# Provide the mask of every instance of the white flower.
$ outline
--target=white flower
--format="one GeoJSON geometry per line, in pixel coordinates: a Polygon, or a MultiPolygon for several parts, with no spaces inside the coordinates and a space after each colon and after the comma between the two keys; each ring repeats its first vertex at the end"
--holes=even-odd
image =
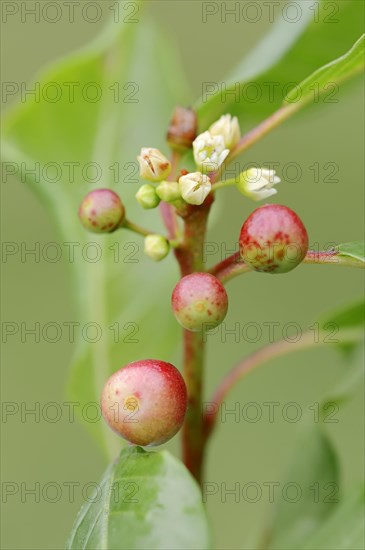
{"type": "Polygon", "coordinates": [[[225,143],[222,135],[213,136],[209,131],[207,131],[197,136],[193,143],[194,158],[198,168],[205,172],[214,172],[219,168],[229,154],[229,149],[225,148],[225,143]]]}
{"type": "Polygon", "coordinates": [[[180,177],[179,182],[179,187],[181,195],[186,202],[190,204],[197,205],[201,205],[210,192],[211,190],[211,183],[209,177],[199,172],[190,173],[180,177]]]}
{"type": "Polygon", "coordinates": [[[217,136],[221,135],[224,139],[225,147],[231,150],[238,142],[240,138],[240,129],[237,117],[233,117],[229,114],[221,116],[219,120],[214,123],[210,126],[209,131],[212,136],[217,136]]]}
{"type": "Polygon", "coordinates": [[[248,170],[241,173],[237,186],[240,192],[254,200],[257,201],[265,199],[277,193],[277,190],[272,187],[281,181],[281,180],[276,174],[275,170],[262,168],[251,168],[248,170]]]}
{"type": "Polygon", "coordinates": [[[157,149],[153,148],[142,148],[140,154],[137,158],[139,162],[140,166],[140,177],[149,181],[158,182],[163,180],[167,178],[171,171],[171,164],[167,158],[157,149]]]}

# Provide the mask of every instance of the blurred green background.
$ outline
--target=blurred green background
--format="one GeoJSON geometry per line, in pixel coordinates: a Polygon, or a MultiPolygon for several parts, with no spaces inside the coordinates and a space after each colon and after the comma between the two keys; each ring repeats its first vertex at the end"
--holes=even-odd
{"type": "MultiPolygon", "coordinates": [[[[297,183],[282,182],[277,201],[296,210],[305,223],[313,246],[357,240],[363,236],[363,89],[359,79],[341,88],[338,103],[310,108],[272,133],[245,155],[244,162],[279,162],[278,174],[287,162],[296,162],[304,174],[297,183]],[[323,165],[333,162],[338,165],[337,183],[323,183],[323,165]],[[321,168],[321,181],[315,182],[310,167],[317,161],[321,168]]],[[[4,419],[2,425],[2,482],[15,483],[17,493],[3,498],[2,549],[58,549],[62,547],[83,499],[82,488],[99,480],[107,462],[78,420],[70,422],[64,406],[61,420],[53,423],[27,416],[24,423],[19,413],[4,419]],[[59,487],[45,497],[41,491],[49,482],[59,487]],[[73,500],[69,498],[69,484],[76,483],[73,500]],[[41,498],[26,492],[34,488],[41,498]]],[[[344,360],[333,350],[322,347],[274,361],[253,373],[235,388],[226,404],[227,410],[254,401],[264,414],[259,422],[234,422],[231,414],[224,425],[219,425],[209,447],[206,480],[232,488],[237,483],[280,481],[304,422],[304,417],[312,414],[310,408],[343,374],[344,360]],[[280,411],[290,402],[296,402],[304,415],[296,424],[285,421],[280,411]],[[280,402],[274,422],[270,424],[264,402],[280,402]]],[[[209,337],[206,384],[207,400],[221,377],[238,360],[267,342],[269,337],[263,322],[279,322],[277,337],[281,336],[286,322],[297,323],[305,330],[319,314],[355,300],[362,294],[364,274],[359,270],[329,266],[304,266],[285,277],[272,277],[252,274],[229,283],[230,310],[225,325],[229,331],[238,323],[257,322],[264,331],[259,341],[252,343],[241,337],[237,343],[230,334],[222,344],[222,331],[209,337]]],[[[191,86],[193,99],[201,96],[201,82],[219,80],[268,30],[270,23],[266,16],[255,23],[213,20],[206,24],[201,21],[201,2],[181,2],[149,1],[147,8],[177,43],[191,86]]],[[[28,324],[53,322],[78,321],[66,262],[24,261],[17,255],[3,262],[2,321],[28,324]]],[[[22,343],[19,334],[9,339],[2,352],[2,401],[29,407],[54,402],[61,405],[69,400],[66,391],[70,362],[75,347],[64,337],[58,343],[36,342],[30,336],[22,343]]],[[[45,65],[85,44],[99,32],[106,20],[108,2],[101,2],[104,16],[97,24],[83,21],[77,9],[74,23],[69,23],[66,16],[54,24],[27,17],[23,23],[18,15],[3,23],[2,77],[5,82],[28,82],[45,65]]],[[[5,242],[25,243],[29,246],[60,240],[47,210],[25,184],[12,177],[2,187],[2,235],[5,242]]],[[[248,548],[271,509],[265,494],[254,504],[230,497],[222,504],[220,492],[207,500],[217,548],[248,548]]],[[[347,488],[363,478],[363,389],[360,384],[355,399],[348,405],[341,405],[336,415],[339,422],[325,426],[340,453],[343,486],[347,488]]],[[[255,205],[247,200],[238,200],[235,189],[228,189],[216,203],[208,241],[233,250],[241,224],[255,205]]],[[[149,120],[138,120],[141,145],[155,145],[143,142],[143,126],[149,120]]],[[[149,259],[142,259],[147,273],[152,269],[149,259]]],[[[178,437],[168,446],[178,453],[178,437]]],[[[219,252],[209,260],[212,264],[221,258],[219,252]]],[[[357,34],[349,36],[348,47],[355,41],[357,34]]],[[[152,266],[154,274],[165,265],[152,266]]],[[[156,144],[162,144],[163,136],[157,135],[156,144]]],[[[333,33],[339,32],[339,25],[333,25],[333,33]]],[[[242,121],[246,129],[250,121],[242,121]]],[[[138,117],[138,105],[133,111],[138,117]]]]}

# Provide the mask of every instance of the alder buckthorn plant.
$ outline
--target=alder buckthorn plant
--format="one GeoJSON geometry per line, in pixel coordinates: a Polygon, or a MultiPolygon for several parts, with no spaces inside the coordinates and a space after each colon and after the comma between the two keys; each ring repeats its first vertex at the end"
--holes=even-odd
{"type": "MultiPolygon", "coordinates": [[[[161,55],[159,31],[152,27],[149,45],[142,40],[150,19],[142,14],[142,22],[133,29],[121,27],[100,49],[76,61],[81,79],[97,78],[100,70],[108,86],[128,72],[139,54],[144,60],[139,87],[147,93],[140,105],[116,104],[105,98],[99,111],[90,103],[81,114],[78,105],[54,104],[52,128],[76,161],[75,151],[91,162],[99,162],[105,168],[101,184],[77,183],[42,188],[68,240],[99,244],[104,255],[97,263],[73,266],[82,316],[115,328],[138,311],[137,333],[122,342],[120,336],[88,347],[79,344],[71,394],[80,401],[87,399],[100,403],[102,418],[91,430],[111,462],[99,486],[99,498],[84,503],[67,539],[66,549],[198,549],[225,548],[345,550],[360,549],[364,502],[360,483],[351,491],[342,490],[336,502],[325,493],[313,500],[312,487],[338,488],[340,481],[336,451],[322,425],[329,403],[350,400],[359,382],[360,369],[353,368],[340,385],[328,380],[327,395],[318,399],[318,421],[310,424],[292,464],[288,458],[289,481],[307,483],[295,505],[274,500],[269,516],[260,517],[254,543],[244,539],[250,526],[242,519],[237,546],[225,545],[225,525],[216,524],[212,535],[208,497],[220,493],[222,486],[207,476],[207,463],[214,458],[212,441],[220,423],[220,411],[233,390],[236,396],[248,378],[266,365],[277,360],[312,348],[311,362],[317,348],[339,350],[351,364],[363,341],[362,303],[356,303],[319,318],[314,333],[310,326],[296,341],[278,337],[253,351],[242,345],[242,359],[232,366],[207,354],[210,342],[231,319],[231,311],[239,309],[241,323],[252,320],[254,313],[249,297],[254,284],[263,291],[255,295],[256,304],[264,303],[269,317],[275,314],[267,300],[269,288],[283,304],[287,298],[284,290],[306,269],[306,290],[298,282],[297,297],[314,285],[325,287],[324,279],[315,274],[328,268],[328,278],[335,270],[350,268],[351,275],[364,267],[363,243],[356,239],[321,249],[310,245],[321,240],[312,222],[321,210],[312,196],[313,212],[302,205],[303,186],[291,187],[280,168],[268,162],[258,165],[250,149],[308,105],[325,110],[328,85],[335,85],[345,97],[349,81],[363,70],[363,36],[345,47],[342,35],[336,28],[336,55],[328,59],[324,53],[328,30],[310,24],[293,26],[291,60],[286,58],[288,43],[277,52],[278,31],[270,31],[252,59],[266,59],[253,73],[253,81],[261,84],[270,70],[301,83],[273,102],[264,97],[251,116],[249,102],[221,101],[219,90],[193,103],[176,98],[178,64],[161,55]],[[212,263],[205,253],[211,222],[234,235],[235,250],[212,263]],[[302,68],[301,34],[311,41],[312,75],[302,68]],[[137,167],[133,178],[125,184],[119,163],[126,163],[127,171],[137,167]],[[91,133],[78,145],[83,120],[91,133]],[[326,339],[328,326],[337,326],[337,339],[326,339]],[[233,198],[235,210],[225,209],[227,196],[233,198]],[[73,122],[67,131],[62,121],[65,113],[73,122]],[[207,394],[213,380],[219,380],[212,395],[207,394]],[[250,126],[260,107],[265,114],[250,126]],[[231,279],[241,290],[233,294],[231,279]],[[133,57],[126,63],[125,53],[133,57]]],[[[27,156],[49,162],[46,145],[25,147],[22,129],[35,118],[46,119],[49,107],[40,102],[8,121],[5,133],[5,153],[9,161],[27,156]]],[[[235,438],[223,458],[225,472],[233,468],[235,449],[242,449],[240,480],[250,480],[246,458],[258,456],[255,447],[235,438]]],[[[286,130],[299,149],[306,146],[293,124],[286,130]]],[[[244,84],[246,73],[240,64],[234,76],[244,84]]],[[[335,140],[348,147],[348,137],[338,134],[335,140]]],[[[323,17],[327,3],[320,1],[318,8],[323,17]]],[[[232,91],[237,81],[229,81],[227,88],[232,91]]],[[[346,299],[347,285],[338,290],[346,299]]],[[[337,219],[339,228],[345,225],[345,219],[337,219]]],[[[333,296],[334,310],[341,301],[333,296]]],[[[316,120],[312,118],[313,132],[316,136],[316,120]]],[[[351,181],[345,181],[351,195],[351,181]]]]}

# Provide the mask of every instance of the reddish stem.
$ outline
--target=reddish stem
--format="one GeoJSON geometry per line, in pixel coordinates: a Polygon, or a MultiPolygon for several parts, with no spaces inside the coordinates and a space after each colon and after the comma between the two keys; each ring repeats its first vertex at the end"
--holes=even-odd
{"type": "Polygon", "coordinates": [[[278,126],[287,119],[294,113],[299,110],[298,106],[295,104],[290,104],[282,107],[271,115],[257,126],[244,135],[240,140],[236,146],[231,152],[228,159],[230,161],[261,139],[272,130],[278,126]]]}
{"type": "MultiPolygon", "coordinates": [[[[264,364],[270,360],[295,352],[313,347],[316,345],[321,345],[331,343],[325,338],[325,334],[322,338],[315,338],[312,332],[305,332],[299,341],[294,342],[283,340],[270,344],[258,350],[246,358],[228,373],[219,385],[212,397],[204,417],[204,429],[206,440],[210,436],[216,424],[220,407],[230,391],[236,383],[248,373],[257,367],[264,364]]],[[[347,330],[342,332],[341,343],[359,342],[363,336],[362,331],[352,330],[347,330]]]]}
{"type": "MultiPolygon", "coordinates": [[[[363,268],[364,270],[365,264],[360,260],[347,256],[342,255],[335,249],[331,251],[315,251],[309,250],[306,255],[302,263],[311,264],[332,264],[342,266],[363,268]]],[[[252,270],[241,258],[238,251],[221,262],[212,267],[209,272],[217,277],[220,281],[224,283],[237,276],[252,271],[252,270]]]]}
{"type": "MultiPolygon", "coordinates": [[[[185,464],[198,483],[202,483],[202,473],[204,457],[205,442],[202,412],[202,398],[204,355],[204,343],[202,333],[184,330],[184,377],[188,392],[188,407],[182,432],[183,458],[185,464]]],[[[174,251],[180,266],[181,277],[195,272],[204,271],[203,254],[203,246],[205,238],[207,221],[213,199],[210,195],[202,206],[198,207],[189,206],[184,214],[184,232],[182,245],[174,251]]]]}
{"type": "MultiPolygon", "coordinates": [[[[160,210],[163,221],[166,228],[168,232],[168,237],[172,240],[176,239],[177,235],[179,231],[179,227],[175,208],[170,204],[161,201],[160,206],[160,210]]],[[[180,153],[174,150],[173,149],[171,159],[171,172],[168,181],[174,181],[177,176],[178,165],[180,160],[180,153]]]]}
{"type": "Polygon", "coordinates": [[[247,266],[241,258],[238,251],[221,262],[217,264],[209,270],[209,273],[216,276],[221,282],[226,282],[237,275],[247,272],[252,271],[249,266],[247,266]]]}

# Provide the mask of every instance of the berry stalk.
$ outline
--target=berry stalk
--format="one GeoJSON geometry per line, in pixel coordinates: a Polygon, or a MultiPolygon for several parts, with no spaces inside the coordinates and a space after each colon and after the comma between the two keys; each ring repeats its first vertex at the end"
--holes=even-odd
{"type": "MultiPolygon", "coordinates": [[[[252,272],[252,270],[241,257],[240,252],[236,252],[221,262],[212,267],[209,272],[218,278],[224,284],[237,276],[252,272]]],[[[301,264],[316,264],[320,265],[329,264],[345,267],[352,267],[364,269],[364,263],[354,258],[343,256],[336,252],[308,250],[301,264]]]]}

